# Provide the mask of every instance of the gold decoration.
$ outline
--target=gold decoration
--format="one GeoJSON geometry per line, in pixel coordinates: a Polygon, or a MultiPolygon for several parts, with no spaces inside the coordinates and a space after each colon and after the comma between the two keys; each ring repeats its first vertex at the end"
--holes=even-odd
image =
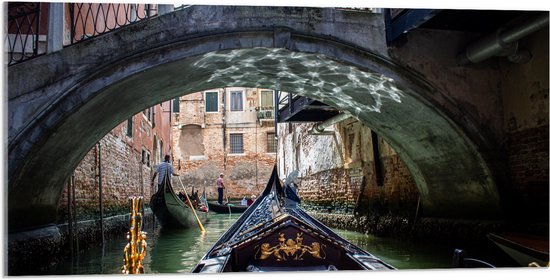
{"type": "Polygon", "coordinates": [[[122,273],[127,274],[139,274],[144,273],[142,262],[146,254],[147,243],[146,242],[146,232],[141,231],[142,223],[142,214],[141,212],[143,197],[131,197],[131,217],[130,230],[126,236],[128,243],[124,249],[124,264],[122,268],[122,273]]]}
{"type": "Polygon", "coordinates": [[[265,243],[261,244],[260,248],[256,252],[255,259],[266,259],[273,255],[277,261],[286,261],[288,257],[293,259],[291,260],[303,260],[303,255],[308,252],[312,257],[320,259],[325,259],[323,247],[326,245],[317,243],[319,242],[314,242],[309,246],[302,244],[303,239],[302,237],[303,233],[297,233],[296,240],[290,239],[286,239],[283,233],[279,233],[279,239],[278,237],[279,244],[272,247],[269,243],[265,243]],[[261,251],[261,254],[259,258],[257,256],[261,251]]]}

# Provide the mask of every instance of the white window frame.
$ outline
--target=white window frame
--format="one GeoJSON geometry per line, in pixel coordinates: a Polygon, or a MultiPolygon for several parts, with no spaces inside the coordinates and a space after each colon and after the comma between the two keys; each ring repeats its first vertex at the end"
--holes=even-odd
{"type": "Polygon", "coordinates": [[[214,114],[219,112],[220,105],[219,98],[219,91],[215,90],[207,90],[209,91],[204,91],[204,96],[203,96],[205,104],[204,105],[204,112],[208,114],[214,114]],[[206,103],[206,94],[209,93],[216,93],[217,102],[216,111],[207,111],[206,108],[207,108],[206,103]]]}
{"type": "Polygon", "coordinates": [[[244,101],[245,95],[245,91],[241,89],[236,89],[234,90],[229,90],[230,110],[232,112],[244,112],[244,106],[245,102],[244,101]],[[233,98],[232,93],[235,92],[240,92],[241,94],[241,106],[240,110],[233,110],[233,105],[232,107],[233,102],[233,98]]]}
{"type": "Polygon", "coordinates": [[[274,90],[260,90],[260,102],[259,107],[263,109],[262,104],[263,99],[262,96],[262,92],[271,92],[272,101],[273,105],[273,109],[272,107],[271,110],[274,109],[275,102],[274,97],[275,99],[275,95],[274,90]]]}

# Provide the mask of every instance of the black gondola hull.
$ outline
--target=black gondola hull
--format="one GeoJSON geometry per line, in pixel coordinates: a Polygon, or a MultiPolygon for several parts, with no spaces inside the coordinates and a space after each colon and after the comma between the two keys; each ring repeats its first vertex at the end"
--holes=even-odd
{"type": "Polygon", "coordinates": [[[248,207],[249,206],[239,205],[235,205],[231,204],[221,205],[216,202],[210,202],[208,203],[209,209],[209,211],[225,214],[234,213],[241,213],[245,212],[248,207]]]}
{"type": "Polygon", "coordinates": [[[342,238],[327,227],[307,214],[294,203],[284,196],[284,190],[280,183],[275,166],[266,188],[260,196],[237,220],[220,238],[216,243],[205,255],[191,272],[195,273],[244,272],[290,271],[319,271],[342,270],[391,270],[395,268],[342,238]]]}
{"type": "Polygon", "coordinates": [[[208,213],[196,210],[194,214],[192,209],[182,201],[178,197],[173,190],[170,180],[165,180],[167,183],[163,186],[151,197],[150,204],[151,209],[158,220],[159,224],[163,227],[172,228],[189,228],[198,227],[197,216],[202,223],[206,222],[207,214],[208,213]]]}

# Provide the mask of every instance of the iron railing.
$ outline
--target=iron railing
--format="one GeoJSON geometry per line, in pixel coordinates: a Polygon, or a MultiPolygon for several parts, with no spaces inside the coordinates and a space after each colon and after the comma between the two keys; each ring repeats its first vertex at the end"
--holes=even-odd
{"type": "Polygon", "coordinates": [[[111,31],[123,26],[129,25],[158,15],[158,4],[147,4],[107,3],[70,3],[69,9],[71,24],[71,37],[70,44],[85,40],[111,31]]]}
{"type": "Polygon", "coordinates": [[[39,50],[40,20],[40,3],[36,2],[10,2],[8,5],[8,26],[5,41],[5,46],[8,51],[8,65],[12,65],[36,56],[45,52],[45,49],[39,50]]]}

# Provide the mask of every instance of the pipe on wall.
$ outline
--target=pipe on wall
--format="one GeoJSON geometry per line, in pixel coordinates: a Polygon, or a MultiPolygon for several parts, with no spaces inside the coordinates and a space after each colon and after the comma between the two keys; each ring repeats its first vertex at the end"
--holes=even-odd
{"type": "Polygon", "coordinates": [[[493,56],[507,56],[511,62],[522,63],[529,61],[532,55],[527,51],[518,49],[518,41],[523,38],[543,28],[548,27],[549,19],[548,12],[543,12],[514,26],[505,28],[501,28],[491,35],[483,38],[467,46],[466,49],[457,56],[458,64],[464,65],[481,62],[493,56]]]}
{"type": "Polygon", "coordinates": [[[332,125],[343,121],[351,117],[351,115],[347,113],[343,113],[338,115],[337,115],[326,120],[320,123],[315,124],[309,132],[309,134],[313,135],[326,134],[325,129],[332,125]]]}

